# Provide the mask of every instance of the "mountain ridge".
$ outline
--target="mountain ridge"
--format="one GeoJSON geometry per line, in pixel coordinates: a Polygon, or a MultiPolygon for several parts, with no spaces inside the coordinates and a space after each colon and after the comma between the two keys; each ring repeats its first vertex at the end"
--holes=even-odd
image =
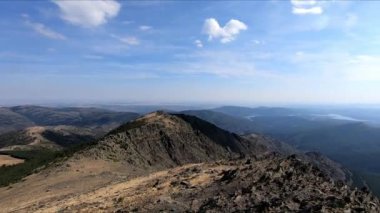
{"type": "MultiPolygon", "coordinates": [[[[11,188],[0,188],[0,208],[10,211],[30,211],[47,208],[52,204],[57,203],[61,205],[59,211],[68,212],[72,210],[86,209],[87,204],[101,210],[99,204],[107,200],[97,200],[95,196],[99,190],[108,191],[108,186],[114,187],[118,184],[138,182],[147,176],[162,172],[177,171],[192,165],[209,165],[205,167],[199,167],[194,170],[187,170],[183,173],[172,173],[179,180],[163,184],[169,191],[177,189],[179,185],[187,186],[188,177],[193,176],[198,180],[192,183],[196,193],[200,193],[204,189],[201,180],[220,165],[225,168],[210,176],[206,183],[216,187],[204,195],[197,209],[203,206],[207,209],[219,209],[213,204],[209,206],[210,199],[220,202],[225,203],[229,193],[236,193],[235,200],[242,189],[238,183],[250,183],[244,181],[244,177],[250,177],[265,184],[278,184],[273,182],[277,175],[282,178],[288,177],[285,169],[271,172],[270,168],[277,168],[282,161],[287,158],[283,154],[274,152],[266,143],[265,138],[259,137],[245,138],[221,129],[214,125],[193,116],[154,112],[138,118],[117,128],[97,141],[76,152],[49,165],[36,173],[25,178],[23,182],[13,184],[11,188]],[[226,195],[219,182],[221,178],[231,184],[226,195]],[[261,168],[263,173],[269,172],[270,176],[256,176],[256,168],[261,168]],[[78,196],[88,200],[77,205],[70,201],[77,200],[78,196]],[[220,197],[216,200],[212,197],[218,196],[218,189],[220,197]],[[25,186],[30,190],[25,192],[25,186]],[[183,178],[179,174],[186,174],[183,178]],[[37,198],[34,194],[41,194],[37,198]],[[195,171],[205,171],[200,173],[195,171]]],[[[327,191],[320,194],[326,197],[330,190],[338,190],[336,183],[348,187],[343,182],[332,178],[312,164],[294,155],[291,159],[298,159],[292,168],[296,171],[295,176],[284,183],[287,187],[293,187],[299,184],[296,180],[302,180],[304,175],[317,185],[325,182],[327,191]],[[318,171],[324,176],[319,180],[318,173],[308,173],[307,171],[318,171]]],[[[377,200],[368,193],[353,195],[352,199],[367,199],[358,203],[365,209],[377,208],[377,200]],[[374,200],[375,206],[368,205],[367,200],[374,200]]],[[[262,201],[269,202],[268,207],[275,208],[276,204],[265,200],[249,198],[253,200],[244,204],[243,209],[256,208],[262,201]]],[[[286,192],[277,192],[284,196],[284,206],[279,206],[283,211],[290,206],[285,202],[286,192]]],[[[181,194],[171,193],[167,194],[164,189],[162,196],[175,196],[179,198],[181,194]]],[[[346,200],[343,207],[354,207],[353,201],[346,200]]],[[[118,190],[112,200],[118,199],[124,194],[118,190]]],[[[176,206],[174,201],[169,205],[165,205],[161,208],[168,209],[176,206]]],[[[266,189],[253,190],[252,185],[250,196],[266,189]]],[[[302,187],[294,189],[296,194],[302,194],[302,187]]],[[[128,210],[128,206],[120,204],[120,210],[128,210]]],[[[111,210],[111,206],[104,204],[104,211],[111,210]]],[[[329,205],[324,202],[320,203],[313,197],[317,205],[329,205]]],[[[299,204],[294,204],[296,209],[305,209],[299,204]]],[[[228,206],[227,211],[236,207],[228,206]]],[[[347,188],[347,193],[352,193],[351,189],[347,188]]],[[[153,181],[160,182],[164,179],[158,179],[153,181]]],[[[148,196],[146,201],[153,201],[148,196]]],[[[188,195],[182,194],[186,199],[188,195]]],[[[136,194],[140,193],[137,188],[136,194]]]]}
{"type": "Polygon", "coordinates": [[[97,136],[91,129],[87,128],[83,128],[71,126],[60,125],[58,126],[37,126],[29,127],[25,129],[6,133],[0,135],[0,151],[24,150],[43,149],[48,149],[53,151],[57,151],[69,148],[78,145],[82,143],[87,143],[96,140],[97,136]]]}
{"type": "Polygon", "coordinates": [[[26,105],[27,106],[0,107],[0,134],[12,131],[22,130],[28,127],[39,126],[46,126],[67,125],[71,126],[95,128],[103,128],[108,131],[127,121],[137,118],[140,114],[128,112],[117,112],[103,109],[93,108],[83,108],[73,107],[61,108],[26,105]]]}

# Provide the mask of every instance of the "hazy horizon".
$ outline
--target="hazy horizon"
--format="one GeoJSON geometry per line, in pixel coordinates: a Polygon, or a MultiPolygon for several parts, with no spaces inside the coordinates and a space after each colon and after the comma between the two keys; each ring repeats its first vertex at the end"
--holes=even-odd
{"type": "Polygon", "coordinates": [[[149,101],[144,102],[140,101],[140,102],[127,101],[119,100],[115,101],[79,100],[69,100],[65,101],[59,100],[31,100],[27,101],[25,100],[7,101],[0,100],[0,107],[27,106],[61,107],[93,107],[97,108],[122,107],[134,106],[147,107],[181,107],[185,109],[209,109],[226,106],[241,107],[256,108],[260,107],[277,108],[277,107],[281,108],[316,109],[380,109],[380,104],[347,103],[332,104],[330,103],[261,103],[227,102],[147,102],[149,101]]]}
{"type": "Polygon", "coordinates": [[[202,104],[258,106],[262,105],[277,106],[300,105],[380,105],[380,97],[377,93],[380,89],[380,31],[377,27],[379,15],[380,1],[316,1],[312,0],[270,1],[212,1],[208,2],[192,1],[179,2],[173,1],[110,1],[1,1],[0,69],[0,105],[40,104],[47,103],[108,103],[117,102],[155,104],[202,104]]]}

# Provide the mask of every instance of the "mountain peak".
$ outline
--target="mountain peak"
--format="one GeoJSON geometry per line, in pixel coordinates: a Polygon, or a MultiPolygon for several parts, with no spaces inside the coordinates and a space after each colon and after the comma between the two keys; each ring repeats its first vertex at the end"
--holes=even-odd
{"type": "Polygon", "coordinates": [[[167,113],[163,111],[154,111],[156,112],[149,113],[137,119],[136,120],[135,122],[154,123],[160,123],[164,125],[166,127],[172,128],[174,124],[179,122],[178,121],[177,117],[171,114],[167,113]]]}
{"type": "MultiPolygon", "coordinates": [[[[150,113],[135,120],[127,123],[112,131],[94,146],[84,152],[85,156],[90,154],[95,157],[116,159],[119,161],[126,161],[138,167],[166,168],[189,163],[205,162],[239,155],[250,152],[245,140],[231,133],[217,127],[196,117],[179,114],[171,114],[160,111],[150,113]]],[[[265,151],[264,148],[259,151],[265,151]]]]}

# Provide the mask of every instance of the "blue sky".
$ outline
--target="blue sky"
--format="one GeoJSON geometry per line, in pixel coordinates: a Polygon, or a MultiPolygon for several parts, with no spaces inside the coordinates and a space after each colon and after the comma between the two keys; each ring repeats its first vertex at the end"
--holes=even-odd
{"type": "Polygon", "coordinates": [[[380,35],[380,1],[328,1],[300,0],[284,1],[136,1],[19,1],[0,1],[0,102],[30,103],[48,101],[155,103],[272,104],[346,104],[353,103],[380,104],[380,35]]]}

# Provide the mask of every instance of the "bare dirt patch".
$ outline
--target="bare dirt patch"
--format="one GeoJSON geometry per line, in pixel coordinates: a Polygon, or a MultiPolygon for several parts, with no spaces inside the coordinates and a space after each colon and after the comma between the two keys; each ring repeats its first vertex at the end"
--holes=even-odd
{"type": "Polygon", "coordinates": [[[11,156],[7,155],[0,155],[0,166],[6,166],[19,164],[24,162],[24,160],[22,159],[15,158],[11,156]]]}

